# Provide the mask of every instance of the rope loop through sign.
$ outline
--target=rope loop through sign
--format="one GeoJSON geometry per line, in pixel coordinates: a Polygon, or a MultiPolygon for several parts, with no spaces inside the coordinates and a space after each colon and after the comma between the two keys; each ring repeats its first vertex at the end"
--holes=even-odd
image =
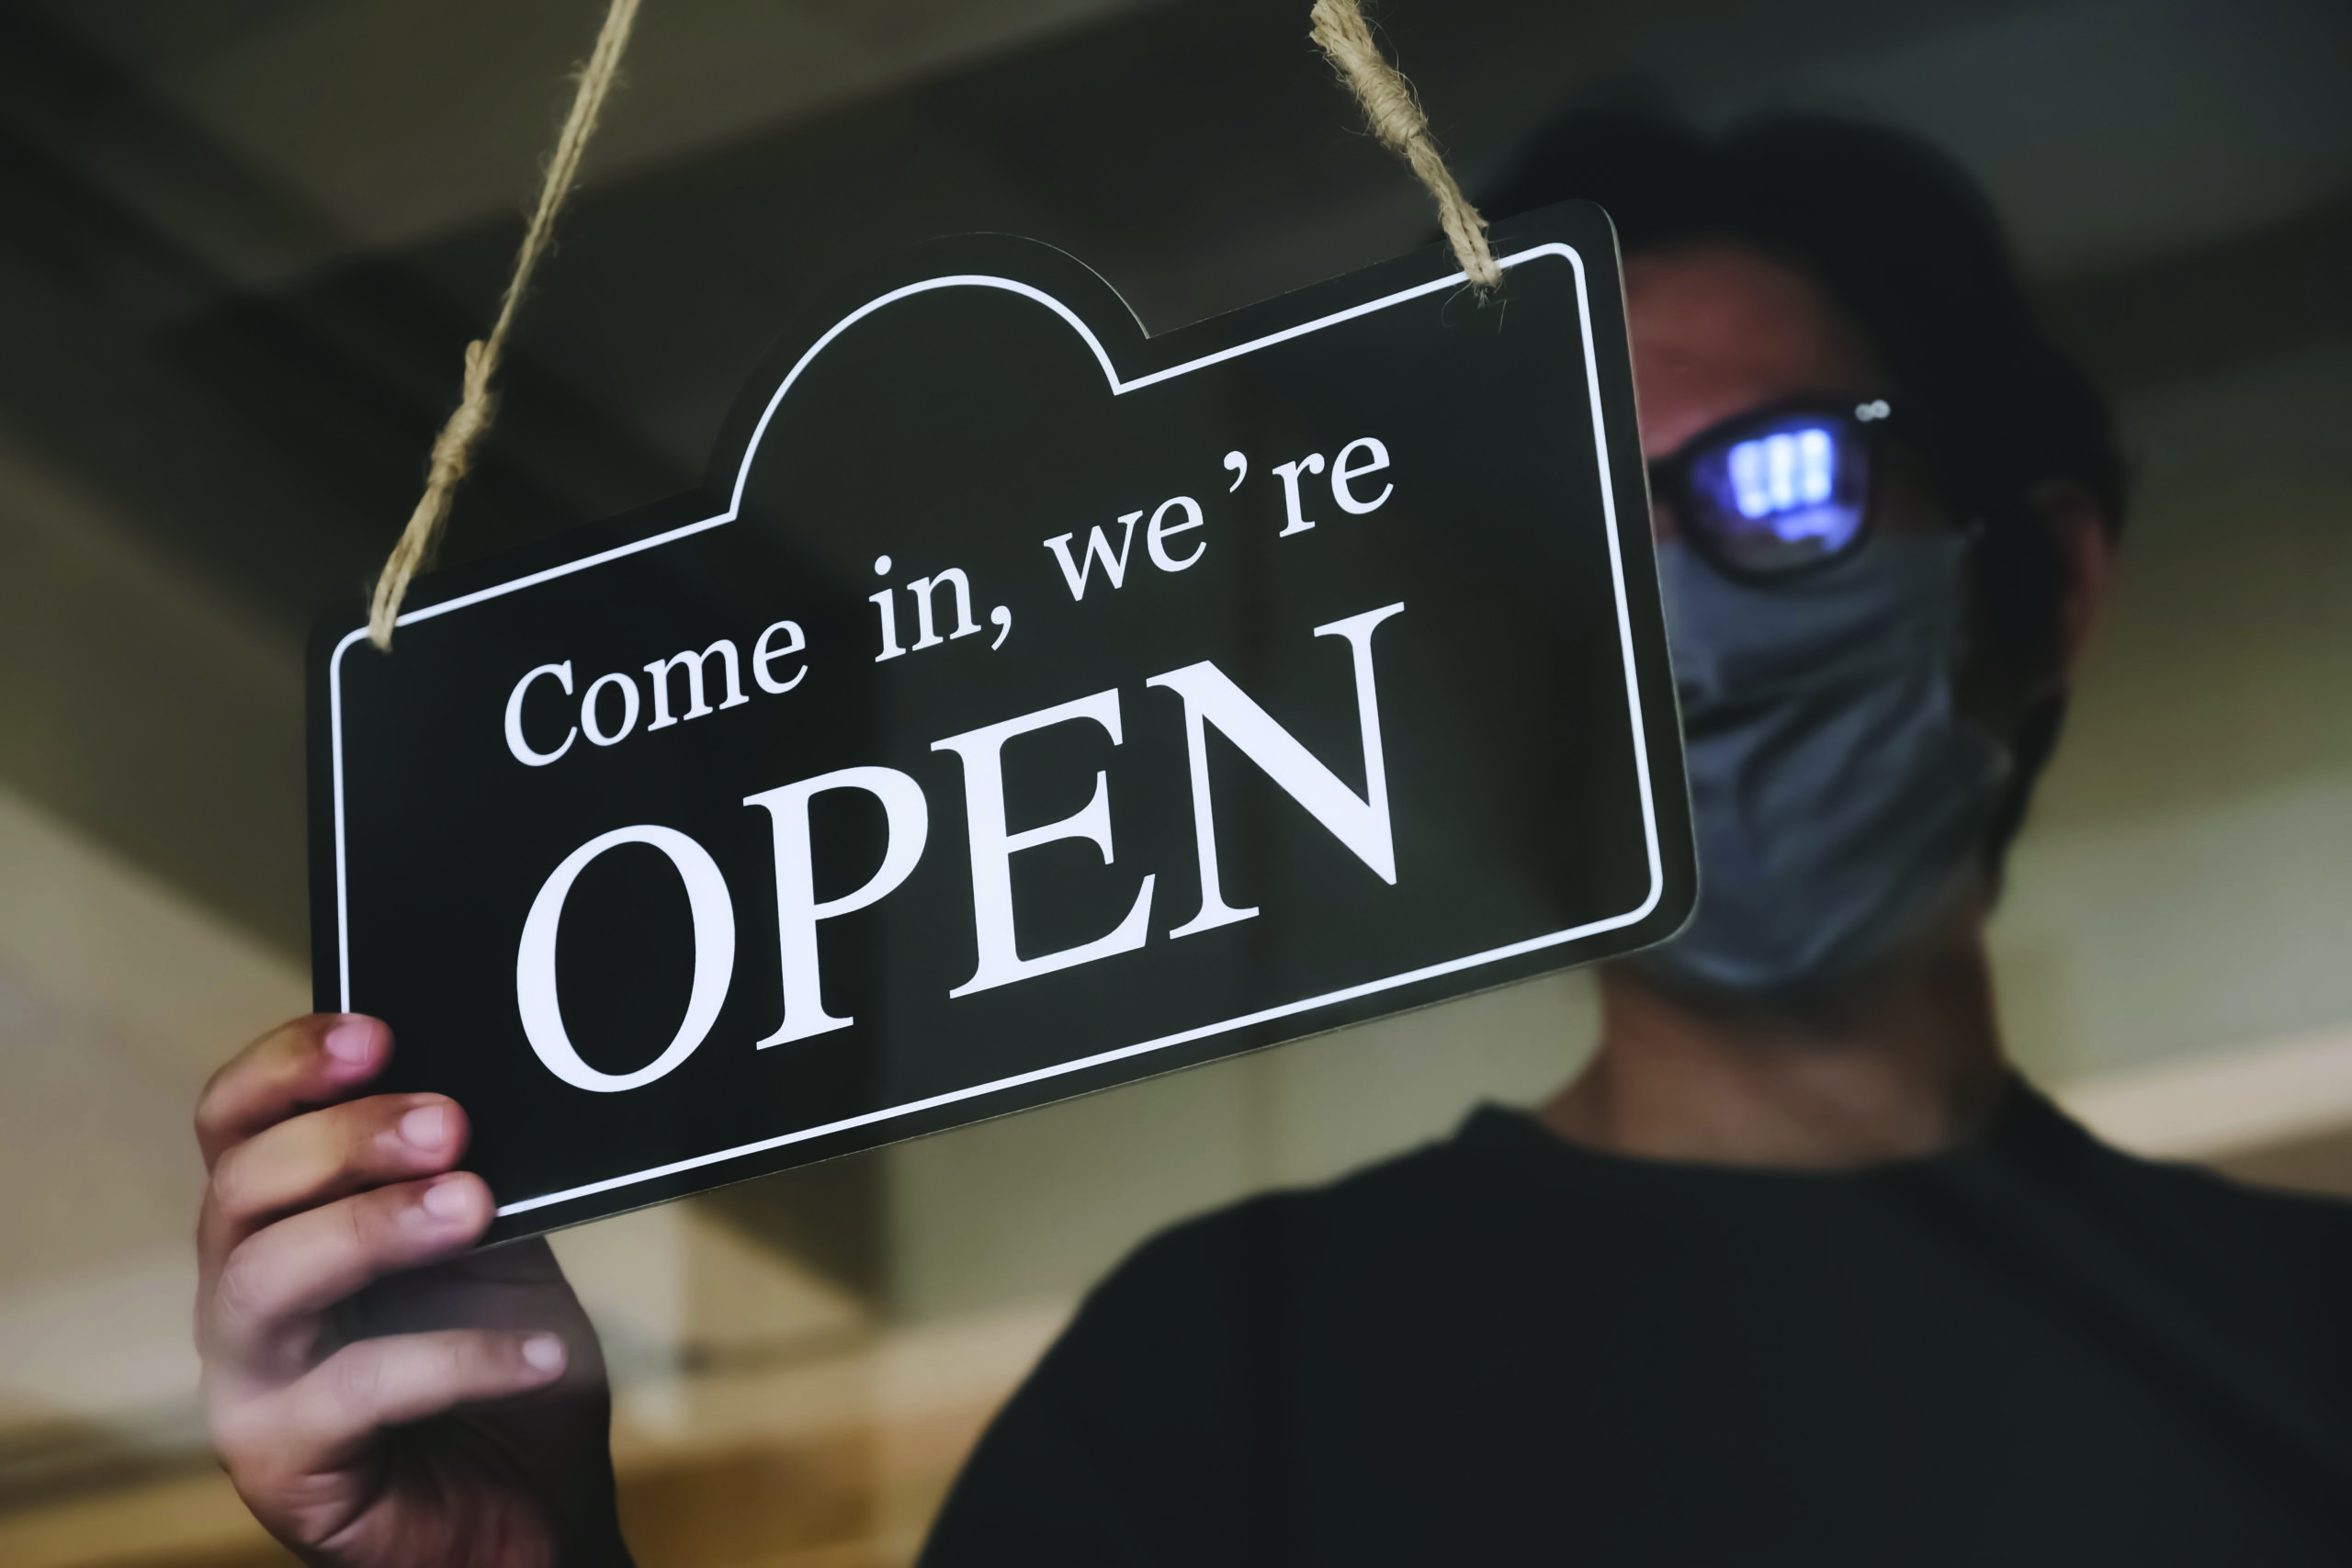
{"type": "MultiPolygon", "coordinates": [[[[532,274],[551,244],[555,220],[571,188],[628,43],[640,0],[612,0],[590,57],[580,73],[574,99],[548,164],[537,205],[490,334],[467,345],[461,400],[433,444],[426,486],[376,581],[370,605],[369,635],[376,647],[389,653],[402,601],[413,576],[429,563],[455,496],[495,417],[493,379],[532,274]]],[[[1463,194],[1432,138],[1426,115],[1409,83],[1380,51],[1357,0],[1314,0],[1311,36],[1355,96],[1376,139],[1402,156],[1438,204],[1440,222],[1470,284],[1483,292],[1498,287],[1503,277],[1487,244],[1485,220],[1463,194]]]]}

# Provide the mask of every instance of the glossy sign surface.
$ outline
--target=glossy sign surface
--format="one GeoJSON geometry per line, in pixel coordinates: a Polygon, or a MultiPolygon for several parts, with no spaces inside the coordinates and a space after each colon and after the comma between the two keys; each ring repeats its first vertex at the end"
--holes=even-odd
{"type": "Polygon", "coordinates": [[[840,293],[770,355],[730,419],[702,491],[420,585],[389,658],[367,644],[356,615],[322,625],[311,660],[316,1001],[389,1019],[400,1039],[393,1087],[447,1091],[467,1106],[504,1235],[526,1234],[1261,1045],[1661,940],[1686,919],[1693,886],[1685,796],[1633,414],[1612,236],[1599,210],[1574,203],[1497,228],[1508,289],[1482,308],[1437,248],[1180,332],[1148,338],[1107,284],[1058,251],[999,236],[938,242],[840,293]]]}

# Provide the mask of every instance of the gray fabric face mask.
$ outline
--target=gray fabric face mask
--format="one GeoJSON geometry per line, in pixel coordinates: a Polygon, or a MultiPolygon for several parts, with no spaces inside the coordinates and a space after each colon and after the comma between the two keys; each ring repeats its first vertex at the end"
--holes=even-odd
{"type": "Polygon", "coordinates": [[[1633,961],[1661,978],[1748,993],[1807,988],[1851,976],[1909,939],[1938,913],[1976,860],[2012,769],[2008,750],[1954,715],[1951,683],[1964,649],[1968,541],[1880,537],[1828,569],[1768,587],[1731,581],[1679,543],[1659,546],[1658,562],[1682,720],[1698,850],[1700,889],[1694,918],[1679,936],[1633,961]]]}

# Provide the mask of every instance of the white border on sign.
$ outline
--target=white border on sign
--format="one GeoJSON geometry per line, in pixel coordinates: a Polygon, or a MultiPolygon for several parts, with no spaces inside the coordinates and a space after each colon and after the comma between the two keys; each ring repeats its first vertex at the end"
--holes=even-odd
{"type": "MultiPolygon", "coordinates": [[[[806,1129],[502,1205],[497,1216],[506,1217],[1021,1087],[1552,947],[1635,923],[1655,909],[1663,893],[1663,872],[1632,640],[1584,267],[1574,247],[1555,242],[1498,258],[1506,269],[1548,254],[1565,258],[1574,269],[1595,442],[1651,879],[1648,895],[1637,908],[1623,914],[1125,1046],[806,1129]]],[[[838,321],[801,355],[770,398],[746,446],[727,510],[722,513],[399,615],[396,626],[409,626],[734,522],[760,443],[786,393],[815,357],[858,321],[895,302],[934,289],[961,287],[992,288],[1026,297],[1056,313],[1088,344],[1115,397],[1460,285],[1467,276],[1455,273],[1203,357],[1131,379],[1121,379],[1096,335],[1070,308],[1031,285],[989,275],[951,275],[908,285],[872,299],[838,321]]],[[[340,668],[345,654],[367,635],[363,626],[341,639],[330,659],[329,681],[339,992],[342,1010],[351,1010],[340,668]]]]}

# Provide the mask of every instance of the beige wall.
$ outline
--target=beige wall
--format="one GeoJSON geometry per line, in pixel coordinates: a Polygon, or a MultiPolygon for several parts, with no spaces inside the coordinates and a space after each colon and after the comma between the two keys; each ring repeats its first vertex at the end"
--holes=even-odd
{"type": "Polygon", "coordinates": [[[2352,499],[2343,430],[2352,409],[2352,350],[2340,344],[2128,398],[2121,412],[2140,485],[2111,616],[2085,671],[2067,737],[2015,863],[2013,894],[1996,928],[2007,1026],[2019,1058],[2049,1077],[2074,1077],[2352,1021],[2352,499]]]}

